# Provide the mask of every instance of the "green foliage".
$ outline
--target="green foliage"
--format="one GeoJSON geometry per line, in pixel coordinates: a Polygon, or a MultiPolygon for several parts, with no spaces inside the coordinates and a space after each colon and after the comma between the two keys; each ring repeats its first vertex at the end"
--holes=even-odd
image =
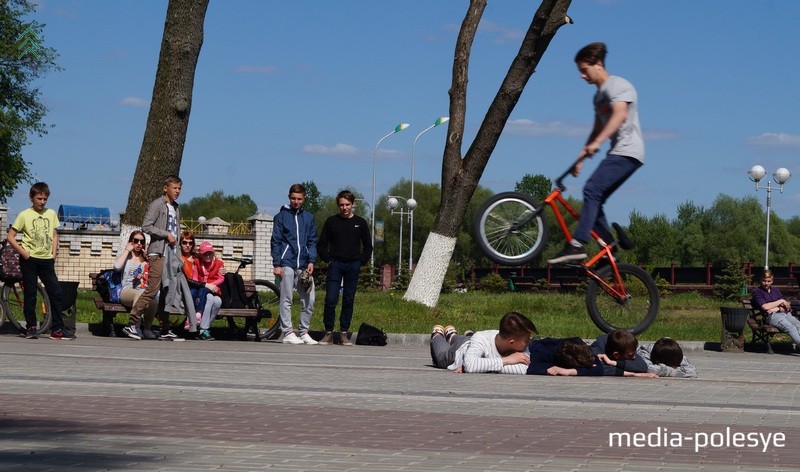
{"type": "Polygon", "coordinates": [[[658,289],[660,297],[666,297],[671,295],[670,286],[669,281],[659,275],[657,275],[654,280],[658,289]]]}
{"type": "Polygon", "coordinates": [[[216,190],[206,196],[193,198],[188,202],[181,205],[181,216],[188,219],[196,219],[202,215],[208,219],[218,217],[230,223],[235,222],[242,222],[257,213],[257,205],[248,194],[244,194],[236,196],[232,195],[225,195],[222,190],[216,190]]]}
{"type": "Polygon", "coordinates": [[[515,185],[515,191],[532,196],[536,202],[542,202],[544,200],[554,187],[550,179],[541,174],[534,175],[526,174],[515,185]]]}
{"type": "Polygon", "coordinates": [[[379,290],[379,277],[374,267],[370,264],[366,264],[361,267],[360,272],[357,290],[360,292],[362,291],[369,292],[374,292],[379,290]]]}
{"type": "MultiPolygon", "coordinates": [[[[663,215],[646,217],[636,212],[631,212],[628,232],[636,247],[632,252],[626,254],[626,262],[651,266],[669,266],[673,261],[684,267],[702,266],[709,262],[722,267],[732,260],[741,263],[763,260],[766,240],[766,215],[758,199],[753,196],[737,198],[720,194],[709,209],[705,209],[690,202],[685,202],[678,206],[676,219],[670,221],[663,215]]],[[[773,213],[771,217],[769,261],[772,265],[786,265],[796,261],[800,250],[800,218],[795,217],[785,222],[773,213]]]]}
{"type": "MultiPolygon", "coordinates": [[[[5,0],[0,3],[0,162],[0,203],[5,203],[20,184],[31,180],[30,164],[23,159],[22,148],[29,143],[28,138],[30,134],[41,136],[46,135],[48,126],[42,122],[47,110],[41,99],[40,90],[33,84],[48,72],[62,70],[54,63],[58,56],[55,50],[44,46],[43,26],[35,21],[27,22],[22,19],[35,11],[35,4],[24,0],[5,0]],[[23,42],[20,38],[28,28],[36,35],[25,37],[39,46],[34,52],[24,53],[23,42]]],[[[25,47],[31,44],[26,42],[25,47]]]]}
{"type": "Polygon", "coordinates": [[[306,188],[306,196],[303,205],[304,210],[308,211],[316,216],[320,213],[323,207],[322,195],[314,181],[307,181],[300,184],[306,188]]]}
{"type": "Polygon", "coordinates": [[[461,275],[463,276],[459,268],[455,263],[451,261],[446,272],[441,288],[440,293],[451,293],[457,288],[458,284],[458,276],[461,275]]]}
{"type": "Polygon", "coordinates": [[[410,274],[406,265],[403,264],[394,278],[393,282],[390,288],[397,291],[404,291],[407,289],[410,282],[410,274]]]}
{"type": "Polygon", "coordinates": [[[490,273],[481,279],[479,284],[479,288],[481,291],[498,294],[503,293],[508,291],[508,285],[507,281],[502,278],[499,274],[495,273],[490,273]]]}
{"type": "Polygon", "coordinates": [[[746,291],[750,283],[750,279],[741,265],[734,261],[727,261],[720,274],[715,278],[713,291],[714,296],[726,300],[738,300],[746,291]]]}

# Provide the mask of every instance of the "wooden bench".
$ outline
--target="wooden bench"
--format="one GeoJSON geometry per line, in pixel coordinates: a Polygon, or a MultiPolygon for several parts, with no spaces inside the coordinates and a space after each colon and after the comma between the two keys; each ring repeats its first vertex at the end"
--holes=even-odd
{"type": "Polygon", "coordinates": [[[765,343],[767,347],[767,354],[774,354],[771,344],[771,339],[774,335],[782,333],[777,328],[768,324],[764,313],[759,309],[751,306],[751,298],[742,296],[741,301],[743,308],[750,309],[752,314],[748,317],[747,323],[752,332],[752,343],[765,343]]]}
{"type": "MultiPolygon", "coordinates": [[[[217,317],[226,317],[230,329],[234,331],[239,339],[246,340],[248,331],[255,331],[255,341],[261,341],[260,333],[257,325],[262,319],[271,315],[267,313],[263,313],[257,308],[221,308],[217,317]],[[239,327],[236,323],[235,318],[245,318],[244,327],[239,327]]],[[[101,332],[107,336],[116,336],[114,325],[114,319],[118,313],[130,313],[129,309],[120,303],[107,302],[98,294],[94,300],[95,305],[103,314],[101,325],[101,332]]],[[[258,291],[254,281],[244,281],[245,292],[249,299],[258,291]]],[[[92,289],[97,292],[97,278],[101,275],[98,273],[89,273],[92,283],[92,289]]],[[[182,326],[185,319],[185,315],[180,315],[179,323],[172,325],[176,327],[182,326]]]]}

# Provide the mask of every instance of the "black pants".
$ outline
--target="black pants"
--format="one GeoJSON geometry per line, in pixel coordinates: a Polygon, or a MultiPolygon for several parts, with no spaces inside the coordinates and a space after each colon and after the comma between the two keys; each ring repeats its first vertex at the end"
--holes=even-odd
{"type": "Polygon", "coordinates": [[[42,281],[49,299],[52,313],[52,322],[51,331],[54,332],[63,329],[63,297],[60,285],[54,267],[55,259],[41,259],[30,257],[28,259],[20,258],[20,266],[23,278],[24,292],[24,301],[23,312],[25,316],[27,328],[35,327],[37,323],[36,313],[37,285],[37,279],[42,281]]]}

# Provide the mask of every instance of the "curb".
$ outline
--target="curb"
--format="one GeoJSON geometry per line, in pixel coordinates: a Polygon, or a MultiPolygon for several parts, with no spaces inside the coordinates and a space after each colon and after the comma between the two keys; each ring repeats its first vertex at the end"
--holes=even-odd
{"type": "MultiPolygon", "coordinates": [[[[420,348],[429,346],[430,342],[430,334],[389,333],[387,333],[387,344],[395,347],[420,348]]],[[[701,341],[678,341],[684,352],[700,352],[708,350],[715,350],[714,348],[710,348],[708,344],[715,345],[714,343],[701,341]]],[[[93,336],[89,329],[88,323],[76,323],[76,334],[82,335],[93,336]]],[[[586,343],[590,343],[594,340],[588,339],[586,343]]],[[[319,332],[320,336],[325,333],[319,332]]],[[[353,335],[357,334],[354,331],[353,335]]]]}

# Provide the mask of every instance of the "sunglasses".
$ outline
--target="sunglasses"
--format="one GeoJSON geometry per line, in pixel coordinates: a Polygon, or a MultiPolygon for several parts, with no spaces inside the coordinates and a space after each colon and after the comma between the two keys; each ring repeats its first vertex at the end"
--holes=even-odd
{"type": "Polygon", "coordinates": [[[194,245],[194,242],[192,241],[181,241],[180,245],[194,245]]]}

